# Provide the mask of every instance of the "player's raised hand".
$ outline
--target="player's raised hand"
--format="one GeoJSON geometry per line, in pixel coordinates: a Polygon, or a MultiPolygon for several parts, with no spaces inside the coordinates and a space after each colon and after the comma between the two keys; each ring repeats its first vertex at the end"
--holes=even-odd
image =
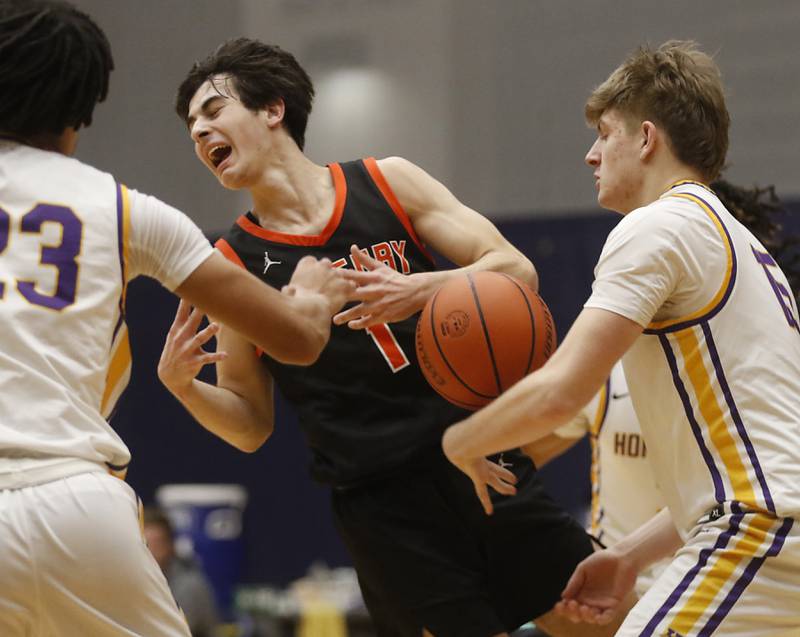
{"type": "Polygon", "coordinates": [[[621,607],[626,597],[634,588],[637,572],[634,565],[612,549],[599,550],[588,557],[578,565],[562,593],[562,600],[556,604],[555,611],[575,622],[583,622],[595,624],[608,624],[621,607]]]}
{"type": "Polygon", "coordinates": [[[204,316],[199,310],[190,306],[188,302],[181,299],[173,322],[167,335],[158,366],[158,375],[163,384],[177,397],[190,386],[202,367],[223,360],[227,355],[224,351],[208,352],[202,348],[219,330],[219,325],[213,322],[198,332],[199,327],[204,316]]]}
{"type": "Polygon", "coordinates": [[[342,270],[342,275],[355,284],[355,289],[349,300],[360,301],[356,305],[336,315],[333,320],[336,325],[346,324],[353,329],[362,329],[379,324],[399,321],[409,317],[420,309],[426,301],[425,294],[415,280],[420,275],[404,275],[383,263],[374,259],[360,250],[357,245],[351,245],[351,253],[353,260],[364,270],[342,270]]]}
{"type": "Polygon", "coordinates": [[[329,315],[333,315],[348,301],[355,289],[355,284],[342,275],[340,270],[331,267],[331,261],[327,258],[318,260],[310,256],[305,256],[298,263],[292,275],[290,282],[282,289],[282,293],[294,296],[300,296],[312,294],[321,295],[326,299],[329,306],[329,315]]]}

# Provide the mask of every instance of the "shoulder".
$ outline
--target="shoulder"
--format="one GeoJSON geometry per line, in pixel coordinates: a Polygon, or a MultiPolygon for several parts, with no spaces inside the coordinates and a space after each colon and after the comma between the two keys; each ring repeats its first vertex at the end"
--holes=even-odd
{"type": "MultiPolygon", "coordinates": [[[[645,241],[650,245],[657,246],[660,240],[675,247],[700,234],[704,234],[715,227],[708,216],[699,205],[687,200],[675,197],[664,197],[625,215],[609,235],[606,243],[608,247],[617,247],[627,243],[645,241]]],[[[643,244],[639,243],[637,247],[641,248],[643,244]]]]}
{"type": "Polygon", "coordinates": [[[420,168],[405,158],[397,156],[391,156],[383,158],[376,159],[376,163],[381,170],[385,175],[402,176],[414,171],[418,171],[422,172],[420,168]]]}
{"type": "Polygon", "coordinates": [[[418,166],[404,158],[396,156],[392,156],[380,159],[376,159],[375,163],[385,179],[394,191],[402,198],[402,196],[413,192],[413,189],[418,187],[426,179],[430,179],[430,176],[418,166]]]}

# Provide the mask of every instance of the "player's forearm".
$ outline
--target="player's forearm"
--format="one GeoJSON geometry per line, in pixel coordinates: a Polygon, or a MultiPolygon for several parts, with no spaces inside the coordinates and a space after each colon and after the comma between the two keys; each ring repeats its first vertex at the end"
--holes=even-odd
{"type": "Polygon", "coordinates": [[[429,298],[443,285],[448,281],[469,272],[492,271],[508,274],[527,284],[533,289],[538,291],[538,276],[534,267],[530,261],[520,254],[519,256],[499,251],[490,251],[473,263],[462,267],[436,271],[411,274],[410,278],[416,283],[416,304],[421,310],[429,298]]]}
{"type": "Polygon", "coordinates": [[[632,533],[609,549],[633,565],[638,573],[657,561],[671,556],[682,545],[682,541],[673,523],[669,510],[665,507],[655,516],[632,533]]]}
{"type": "Polygon", "coordinates": [[[540,468],[552,460],[562,455],[580,441],[582,438],[562,437],[557,434],[551,433],[533,442],[522,445],[522,451],[532,459],[536,467],[540,468]]]}
{"type": "Polygon", "coordinates": [[[269,437],[273,431],[274,421],[272,414],[259,413],[248,401],[231,390],[213,385],[195,379],[188,387],[178,390],[168,388],[195,419],[206,429],[235,447],[248,453],[257,450],[269,437]]]}
{"type": "Polygon", "coordinates": [[[549,370],[545,368],[526,377],[485,407],[446,431],[443,444],[448,456],[472,459],[489,455],[527,444],[545,436],[574,417],[585,402],[580,399],[573,400],[570,395],[558,389],[558,383],[551,382],[549,370]]]}
{"type": "Polygon", "coordinates": [[[539,284],[537,271],[531,261],[515,249],[491,249],[473,263],[459,269],[463,271],[493,271],[508,274],[527,284],[534,290],[538,292],[539,284]]]}

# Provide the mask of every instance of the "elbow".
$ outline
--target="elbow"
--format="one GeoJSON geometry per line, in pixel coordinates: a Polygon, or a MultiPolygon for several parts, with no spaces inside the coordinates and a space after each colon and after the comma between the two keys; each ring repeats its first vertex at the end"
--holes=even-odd
{"type": "Polygon", "coordinates": [[[231,444],[239,450],[245,453],[251,454],[259,450],[270,437],[273,431],[273,427],[271,424],[241,437],[231,444]]]}
{"type": "Polygon", "coordinates": [[[522,281],[528,284],[534,291],[539,292],[539,278],[538,273],[532,262],[526,259],[525,263],[521,264],[521,270],[519,275],[522,281]]]}

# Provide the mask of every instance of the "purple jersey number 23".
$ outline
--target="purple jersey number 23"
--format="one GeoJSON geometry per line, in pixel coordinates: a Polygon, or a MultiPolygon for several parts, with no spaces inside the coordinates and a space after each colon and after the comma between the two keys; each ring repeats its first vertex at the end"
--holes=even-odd
{"type": "MultiPolygon", "coordinates": [[[[21,233],[41,233],[43,224],[48,222],[60,224],[62,228],[61,242],[56,246],[42,245],[39,257],[39,264],[56,267],[57,271],[56,288],[52,295],[44,294],[36,289],[36,281],[23,280],[17,281],[17,290],[32,304],[56,310],[60,310],[74,303],[76,293],[78,273],[78,264],[76,260],[81,248],[83,226],[81,221],[70,208],[49,204],[38,204],[22,217],[20,227],[21,233]]],[[[10,215],[0,208],[0,253],[6,248],[9,242],[10,226],[10,215]]],[[[4,284],[0,282],[0,299],[3,298],[4,284]]]]}

